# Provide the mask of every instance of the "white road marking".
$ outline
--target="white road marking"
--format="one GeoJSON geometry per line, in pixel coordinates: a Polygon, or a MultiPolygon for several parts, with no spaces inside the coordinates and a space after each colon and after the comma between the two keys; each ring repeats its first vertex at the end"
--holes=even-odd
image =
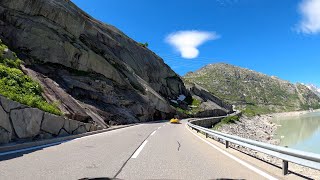
{"type": "Polygon", "coordinates": [[[156,132],[156,129],[155,131],[149,136],[153,136],[156,132]]]}
{"type": "Polygon", "coordinates": [[[22,152],[34,150],[48,147],[61,144],[61,143],[68,142],[66,141],[62,141],[60,142],[52,143],[38,146],[34,146],[34,147],[27,148],[16,150],[6,152],[0,153],[0,156],[8,155],[22,152]]]}
{"type": "Polygon", "coordinates": [[[142,144],[136,151],[132,156],[131,158],[135,159],[136,158],[137,158],[140,153],[143,149],[145,145],[146,145],[148,141],[146,139],[142,144]]]}
{"type": "Polygon", "coordinates": [[[262,176],[270,180],[278,180],[278,179],[270,175],[255,167],[242,160],[227,152],[218,147],[206,140],[202,138],[190,130],[186,124],[186,127],[190,132],[201,140],[209,145],[220,152],[232,159],[241,164],[249,169],[262,176]]]}
{"type": "Polygon", "coordinates": [[[162,127],[158,127],[158,131],[160,128],[162,127]]]}

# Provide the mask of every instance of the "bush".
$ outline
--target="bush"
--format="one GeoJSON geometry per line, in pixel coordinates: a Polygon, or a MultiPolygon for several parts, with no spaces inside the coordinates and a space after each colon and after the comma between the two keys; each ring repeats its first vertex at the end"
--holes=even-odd
{"type": "Polygon", "coordinates": [[[8,48],[0,42],[0,94],[10,99],[29,106],[37,108],[50,113],[58,115],[62,115],[62,113],[59,109],[56,104],[51,104],[47,102],[42,96],[42,89],[39,83],[35,82],[31,78],[27,76],[19,69],[21,61],[17,57],[15,60],[3,58],[3,51],[8,48]]]}
{"type": "Polygon", "coordinates": [[[234,122],[239,121],[240,117],[238,116],[228,116],[224,118],[220,121],[220,122],[215,125],[214,128],[216,130],[218,130],[222,125],[227,124],[236,123],[234,122]]]}

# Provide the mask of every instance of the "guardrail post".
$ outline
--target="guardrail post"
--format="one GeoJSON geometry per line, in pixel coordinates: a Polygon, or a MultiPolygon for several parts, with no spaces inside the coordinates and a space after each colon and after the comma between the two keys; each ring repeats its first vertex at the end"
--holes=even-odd
{"type": "Polygon", "coordinates": [[[288,173],[288,161],[284,160],[283,159],[282,165],[282,169],[283,175],[287,175],[288,173]]]}
{"type": "Polygon", "coordinates": [[[205,133],[206,137],[207,139],[208,137],[208,133],[205,133]]]}
{"type": "Polygon", "coordinates": [[[225,144],[226,148],[229,148],[229,141],[226,141],[225,144]]]}

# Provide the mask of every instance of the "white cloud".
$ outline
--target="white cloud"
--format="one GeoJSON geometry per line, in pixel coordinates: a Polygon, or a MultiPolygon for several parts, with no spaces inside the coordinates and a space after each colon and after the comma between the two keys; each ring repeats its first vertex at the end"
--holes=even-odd
{"type": "Polygon", "coordinates": [[[199,53],[198,47],[204,43],[210,40],[214,40],[219,38],[219,36],[217,33],[213,32],[199,31],[194,30],[192,31],[180,31],[169,34],[166,38],[166,42],[175,47],[177,49],[176,50],[180,52],[182,57],[188,59],[192,59],[198,57],[199,53]]]}
{"type": "Polygon", "coordinates": [[[313,34],[320,33],[320,0],[303,0],[299,7],[299,10],[302,16],[302,19],[300,23],[299,24],[298,30],[301,32],[308,34],[313,34]]]}

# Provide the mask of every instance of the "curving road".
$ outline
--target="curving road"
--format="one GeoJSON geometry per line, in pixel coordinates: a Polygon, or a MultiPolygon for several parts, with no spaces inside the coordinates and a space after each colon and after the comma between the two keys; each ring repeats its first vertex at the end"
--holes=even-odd
{"type": "Polygon", "coordinates": [[[73,179],[105,177],[124,179],[214,179],[220,178],[243,179],[269,179],[263,176],[226,155],[200,139],[185,126],[185,120],[180,124],[170,124],[166,122],[158,123],[142,124],[126,128],[85,137],[61,143],[61,144],[36,150],[6,155],[0,155],[0,179],[73,179]]]}

